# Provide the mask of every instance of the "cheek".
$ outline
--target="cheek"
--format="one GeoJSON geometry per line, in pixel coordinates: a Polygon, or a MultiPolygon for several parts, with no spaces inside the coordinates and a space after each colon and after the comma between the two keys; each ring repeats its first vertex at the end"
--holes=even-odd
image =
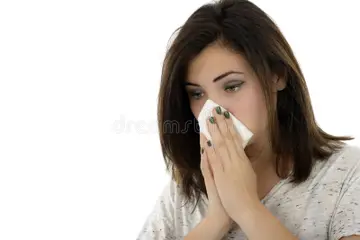
{"type": "Polygon", "coordinates": [[[199,115],[201,110],[205,103],[205,100],[201,100],[203,99],[199,100],[190,100],[190,107],[192,112],[196,119],[197,117],[198,119],[198,115],[199,115]]]}
{"type": "Polygon", "coordinates": [[[256,93],[250,90],[249,94],[244,94],[240,97],[243,99],[235,102],[238,104],[233,104],[231,111],[234,115],[237,118],[251,131],[255,134],[258,134],[266,130],[267,122],[267,111],[265,102],[262,95],[256,93]]]}

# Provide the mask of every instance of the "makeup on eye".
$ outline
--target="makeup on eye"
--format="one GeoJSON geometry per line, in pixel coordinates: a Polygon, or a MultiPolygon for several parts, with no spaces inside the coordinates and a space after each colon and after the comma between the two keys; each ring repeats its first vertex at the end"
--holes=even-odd
{"type": "Polygon", "coordinates": [[[201,89],[200,85],[193,83],[189,82],[185,82],[184,86],[187,93],[190,99],[191,98],[198,99],[202,97],[203,93],[201,89]]]}
{"type": "Polygon", "coordinates": [[[190,98],[200,99],[204,94],[201,90],[194,90],[188,89],[187,91],[190,98]]]}
{"type": "Polygon", "coordinates": [[[223,86],[224,90],[226,91],[230,90],[230,92],[234,92],[238,90],[244,82],[240,80],[233,80],[226,82],[223,86]]]}
{"type": "MultiPolygon", "coordinates": [[[[225,92],[229,93],[233,93],[238,91],[244,82],[244,81],[237,79],[233,79],[228,81],[227,81],[222,84],[221,87],[225,92]]],[[[188,84],[188,86],[186,89],[187,92],[190,98],[196,99],[200,99],[204,94],[203,90],[197,86],[200,86],[198,85],[192,84],[188,84]]]]}

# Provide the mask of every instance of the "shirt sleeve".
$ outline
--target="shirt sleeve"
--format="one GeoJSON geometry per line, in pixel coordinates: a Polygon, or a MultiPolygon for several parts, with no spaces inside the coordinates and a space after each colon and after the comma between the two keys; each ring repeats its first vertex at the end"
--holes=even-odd
{"type": "Polygon", "coordinates": [[[360,235],[360,176],[359,165],[358,163],[356,168],[355,173],[350,179],[344,183],[344,190],[340,199],[334,212],[333,218],[330,225],[330,240],[338,240],[343,237],[347,237],[353,235],[360,235]]]}
{"type": "Polygon", "coordinates": [[[175,240],[176,238],[175,227],[174,229],[175,223],[174,224],[175,214],[176,188],[176,183],[171,180],[165,187],[160,195],[157,200],[155,206],[152,211],[147,218],[136,240],[175,240]]]}

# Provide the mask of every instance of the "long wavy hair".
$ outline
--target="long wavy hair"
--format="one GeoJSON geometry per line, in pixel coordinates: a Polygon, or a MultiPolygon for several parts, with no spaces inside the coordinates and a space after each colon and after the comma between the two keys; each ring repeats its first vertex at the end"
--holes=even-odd
{"type": "Polygon", "coordinates": [[[199,133],[196,127],[197,121],[190,108],[189,99],[184,87],[189,62],[193,59],[205,48],[212,43],[218,41],[240,54],[247,60],[259,79],[267,104],[269,127],[272,149],[277,156],[276,163],[278,176],[283,178],[287,159],[291,159],[293,165],[291,181],[295,183],[300,183],[308,178],[315,160],[325,160],[342,146],[344,140],[352,140],[349,136],[334,136],[322,130],[316,123],[307,87],[303,74],[291,48],[279,29],[269,16],[253,3],[246,0],[222,0],[217,2],[206,4],[197,9],[176,32],[176,36],[168,50],[164,59],[158,101],[158,126],[163,156],[168,170],[179,184],[188,201],[198,197],[203,193],[207,195],[203,177],[200,168],[200,154],[199,133]],[[272,93],[270,79],[273,74],[284,78],[286,82],[286,88],[278,93],[272,93]],[[277,94],[277,102],[275,107],[273,103],[274,94],[277,94]],[[189,128],[189,123],[194,125],[189,128]]]}

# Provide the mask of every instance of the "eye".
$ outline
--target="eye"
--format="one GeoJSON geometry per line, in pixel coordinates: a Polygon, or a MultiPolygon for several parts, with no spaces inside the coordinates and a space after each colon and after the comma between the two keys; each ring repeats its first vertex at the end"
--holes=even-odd
{"type": "Polygon", "coordinates": [[[204,94],[202,92],[198,91],[190,91],[189,93],[189,97],[192,98],[196,99],[197,100],[201,98],[204,94]]]}
{"type": "Polygon", "coordinates": [[[225,87],[225,91],[230,92],[235,92],[239,90],[242,84],[243,83],[239,84],[238,84],[230,86],[225,87]]]}

